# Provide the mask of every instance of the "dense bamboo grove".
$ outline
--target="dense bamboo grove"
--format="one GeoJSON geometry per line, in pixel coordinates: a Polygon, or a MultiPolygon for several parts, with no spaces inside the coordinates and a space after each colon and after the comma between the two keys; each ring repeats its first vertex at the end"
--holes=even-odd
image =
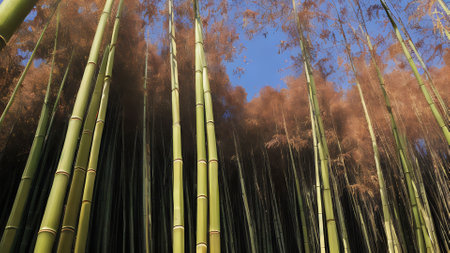
{"type": "Polygon", "coordinates": [[[442,0],[394,1],[390,0],[292,1],[104,0],[87,1],[61,0],[22,1],[4,0],[0,5],[0,197],[0,252],[345,252],[450,252],[450,194],[448,173],[450,166],[449,102],[450,58],[449,38],[450,18],[447,4],[442,0]],[[228,63],[239,60],[246,51],[241,42],[262,40],[281,33],[277,50],[283,55],[290,54],[289,71],[284,80],[286,88],[263,87],[254,98],[247,100],[246,88],[233,84],[228,63]]]}

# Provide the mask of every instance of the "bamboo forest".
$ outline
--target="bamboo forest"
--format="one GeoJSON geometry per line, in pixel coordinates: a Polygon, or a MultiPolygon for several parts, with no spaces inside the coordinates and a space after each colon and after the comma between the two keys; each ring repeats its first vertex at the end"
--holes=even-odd
{"type": "Polygon", "coordinates": [[[78,0],[0,0],[0,253],[19,252],[175,252],[219,253],[224,252],[331,252],[450,252],[450,13],[448,0],[78,0]],[[257,46],[271,42],[263,51],[257,46]]]}

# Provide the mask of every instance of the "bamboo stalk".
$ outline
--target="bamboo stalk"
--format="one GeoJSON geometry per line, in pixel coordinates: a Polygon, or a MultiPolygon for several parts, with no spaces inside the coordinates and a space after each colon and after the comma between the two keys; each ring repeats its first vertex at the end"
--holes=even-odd
{"type": "Polygon", "coordinates": [[[75,252],[84,252],[86,248],[86,244],[88,233],[91,209],[94,186],[98,164],[98,159],[101,143],[106,117],[106,113],[108,106],[109,93],[112,77],[116,47],[119,30],[121,16],[124,0],[120,0],[118,7],[113,30],[105,75],[104,79],[103,90],[94,131],[91,149],[84,188],[81,207],[78,224],[79,227],[77,231],[75,246],[75,252]]]}
{"type": "Polygon", "coordinates": [[[195,36],[195,86],[196,108],[196,126],[197,160],[197,217],[196,248],[196,252],[201,253],[199,252],[207,253],[207,235],[208,231],[207,227],[208,221],[208,181],[207,179],[208,175],[206,158],[207,160],[205,133],[205,107],[203,87],[203,73],[202,50],[203,50],[202,43],[203,43],[200,25],[200,16],[198,6],[198,1],[194,0],[193,2],[195,18],[194,16],[195,36]]]}
{"type": "Polygon", "coordinates": [[[383,0],[380,1],[383,7],[394,30],[397,39],[401,45],[404,54],[412,70],[420,88],[430,108],[432,113],[435,118],[437,123],[441,129],[449,146],[450,144],[450,132],[441,115],[430,95],[427,88],[424,84],[410,53],[407,48],[402,37],[398,28],[390,12],[389,8],[383,0]]]}
{"type": "Polygon", "coordinates": [[[148,143],[147,140],[147,101],[148,91],[147,87],[148,73],[148,42],[146,41],[145,63],[144,78],[144,82],[143,86],[144,90],[143,101],[143,113],[142,152],[142,159],[143,187],[143,210],[144,218],[143,216],[144,226],[144,247],[146,253],[150,252],[151,238],[151,186],[150,181],[151,175],[149,163],[148,159],[149,151],[147,148],[148,143]]]}
{"type": "MultiPolygon", "coordinates": [[[[59,27],[59,11],[58,11],[56,23],[54,45],[52,55],[51,67],[46,92],[41,111],[38,124],[33,141],[15,198],[0,244],[0,251],[4,252],[8,252],[12,250],[13,244],[16,239],[17,230],[20,226],[23,218],[26,205],[28,202],[30,192],[40,160],[45,140],[45,135],[48,125],[50,105],[49,104],[49,99],[51,91],[52,78],[55,61],[55,57],[57,48],[57,44],[59,27]]],[[[49,22],[43,30],[33,53],[34,53],[41,40],[49,22]]],[[[29,61],[32,62],[31,57],[29,61]]]]}
{"type": "Polygon", "coordinates": [[[173,125],[172,129],[173,141],[173,225],[173,253],[182,253],[185,251],[184,212],[183,183],[183,162],[182,158],[181,133],[179,99],[179,93],[178,70],[176,54],[177,55],[175,36],[174,13],[173,0],[169,0],[169,29],[170,51],[171,80],[172,98],[172,121],[173,125]]]}
{"type": "Polygon", "coordinates": [[[74,237],[76,232],[78,218],[86,175],[86,167],[88,164],[89,155],[91,147],[93,132],[95,125],[97,114],[99,108],[106,68],[109,52],[109,46],[107,46],[104,53],[96,83],[93,92],[88,109],[87,115],[84,124],[79,146],[77,153],[72,179],[61,228],[61,234],[59,239],[57,251],[60,252],[68,252],[72,249],[74,237]]]}
{"type": "Polygon", "coordinates": [[[208,153],[208,179],[209,201],[209,233],[210,253],[219,253],[221,248],[220,247],[220,210],[219,191],[218,168],[219,170],[218,162],[216,136],[214,120],[213,105],[206,58],[204,50],[202,31],[203,31],[202,24],[199,15],[198,15],[196,23],[198,27],[199,44],[203,68],[202,72],[203,80],[202,82],[204,95],[205,109],[206,129],[208,153]]]}
{"type": "MultiPolygon", "coordinates": [[[[26,66],[22,72],[20,77],[10,97],[6,106],[3,111],[1,116],[0,117],[0,129],[1,129],[5,118],[8,112],[14,101],[18,91],[24,81],[29,69],[31,66],[38,48],[49,25],[58,7],[60,0],[59,0],[56,4],[49,17],[47,22],[42,30],[39,38],[34,48],[30,57],[27,62],[26,66]]],[[[6,1],[6,0],[0,5],[1,8],[4,4],[13,2],[15,1],[10,0],[6,1]]],[[[1,44],[2,36],[0,33],[0,51],[1,49],[1,44]]],[[[4,17],[1,14],[1,9],[0,12],[0,19],[4,17]]],[[[1,24],[0,25],[0,29],[2,29],[1,24]]]]}
{"type": "Polygon", "coordinates": [[[4,48],[11,37],[16,31],[20,26],[26,17],[33,8],[37,1],[38,0],[4,0],[0,5],[0,51],[4,48]]]}
{"type": "Polygon", "coordinates": [[[35,246],[35,252],[47,252],[51,251],[59,225],[63,204],[66,193],[67,186],[71,171],[71,168],[83,119],[93,75],[97,64],[98,56],[104,31],[106,26],[110,11],[114,0],[107,0],[98,25],[94,38],[89,56],[87,65],[84,72],[75,102],[73,112],[68,126],[63,148],[47,203],[35,246]]]}

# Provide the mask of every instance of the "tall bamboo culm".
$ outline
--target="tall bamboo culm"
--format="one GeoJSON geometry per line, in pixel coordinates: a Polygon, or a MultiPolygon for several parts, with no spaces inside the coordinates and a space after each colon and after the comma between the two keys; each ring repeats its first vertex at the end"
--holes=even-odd
{"type": "Polygon", "coordinates": [[[208,166],[208,180],[209,202],[209,244],[211,253],[218,253],[221,251],[220,242],[220,212],[219,189],[218,168],[219,170],[216,137],[213,110],[213,105],[206,58],[204,50],[203,38],[202,34],[203,30],[200,15],[196,23],[199,31],[198,35],[201,43],[199,43],[203,69],[202,68],[203,83],[202,81],[203,87],[205,107],[206,132],[207,140],[208,166]]]}
{"type": "Polygon", "coordinates": [[[96,174],[98,163],[99,154],[108,105],[109,93],[112,77],[116,47],[120,24],[121,12],[122,14],[124,0],[120,0],[118,6],[111,39],[108,58],[104,80],[102,94],[96,122],[93,137],[86,176],[79,219],[78,222],[78,227],[75,244],[75,252],[85,252],[92,204],[96,174]]]}
{"type": "Polygon", "coordinates": [[[208,223],[208,195],[207,162],[205,128],[205,107],[203,85],[203,77],[202,42],[203,44],[200,23],[200,18],[198,6],[198,1],[194,0],[193,2],[195,17],[194,16],[195,36],[195,88],[196,110],[196,130],[197,164],[197,218],[196,245],[196,252],[201,253],[207,253],[207,245],[208,231],[207,227],[208,223]]]}
{"type": "Polygon", "coordinates": [[[184,209],[183,186],[183,162],[182,158],[181,135],[180,113],[179,102],[179,93],[178,72],[176,54],[177,54],[175,36],[173,0],[169,0],[169,29],[170,51],[171,82],[172,102],[172,116],[173,130],[172,134],[173,144],[173,239],[173,253],[182,253],[185,251],[184,224],[184,209]]]}
{"type": "Polygon", "coordinates": [[[101,97],[106,68],[109,52],[109,46],[107,46],[103,54],[103,57],[95,86],[92,95],[84,124],[79,146],[76,157],[72,179],[68,197],[65,209],[57,251],[62,253],[65,252],[69,252],[72,248],[77,225],[78,218],[81,202],[89,156],[91,148],[93,132],[101,97]]]}
{"type": "Polygon", "coordinates": [[[147,100],[148,92],[147,88],[148,72],[148,42],[146,41],[145,63],[144,78],[144,82],[143,86],[144,90],[143,99],[143,113],[142,128],[143,126],[142,135],[142,154],[143,192],[143,202],[143,206],[144,238],[144,248],[146,253],[150,252],[151,244],[151,182],[150,177],[151,175],[149,163],[149,151],[147,147],[148,144],[147,139],[147,100]]]}
{"type": "MultiPolygon", "coordinates": [[[[0,243],[0,252],[11,252],[16,238],[16,234],[17,230],[20,226],[26,204],[27,203],[32,184],[41,156],[49,121],[49,116],[50,108],[49,99],[51,91],[52,78],[56,52],[59,27],[59,13],[58,11],[56,23],[54,46],[52,54],[51,68],[45,96],[35,135],[33,141],[17,192],[9,218],[0,243]]],[[[45,30],[41,33],[43,34],[45,30]]]]}
{"type": "Polygon", "coordinates": [[[328,245],[333,252],[340,252],[339,239],[334,212],[330,186],[328,158],[328,151],[323,124],[320,114],[320,110],[316,94],[316,88],[314,78],[312,74],[312,68],[310,63],[309,54],[304,43],[305,41],[299,18],[297,13],[295,0],[292,0],[293,10],[299,36],[299,41],[306,73],[309,77],[309,85],[308,89],[311,97],[313,108],[313,113],[315,117],[317,125],[318,141],[322,181],[323,187],[323,198],[327,225],[328,245]]]}
{"type": "Polygon", "coordinates": [[[430,94],[421,77],[408,49],[407,48],[402,36],[398,28],[396,23],[393,18],[387,5],[384,0],[380,0],[383,7],[392,26],[397,39],[401,45],[404,54],[407,59],[410,66],[418,83],[419,87],[421,90],[431,110],[431,111],[443,133],[446,140],[450,147],[450,132],[442,116],[436,106],[430,94]]]}
{"type": "Polygon", "coordinates": [[[411,172],[411,168],[407,160],[408,158],[405,152],[405,148],[400,140],[400,135],[392,109],[391,103],[386,91],[384,79],[378,66],[375,59],[375,53],[371,43],[371,41],[363,22],[364,29],[364,33],[366,37],[372,62],[375,68],[379,82],[380,88],[382,92],[385,102],[386,108],[388,112],[391,125],[391,129],[393,133],[394,138],[397,152],[405,178],[405,182],[407,189],[409,197],[409,201],[410,209],[412,213],[413,217],[413,225],[417,242],[417,246],[420,252],[425,252],[425,244],[423,236],[422,229],[420,226],[420,213],[418,209],[417,202],[412,186],[411,172]]]}
{"type": "Polygon", "coordinates": [[[71,171],[75,151],[77,147],[78,140],[89,96],[92,80],[96,67],[102,39],[111,9],[114,0],[107,0],[98,25],[93,41],[87,64],[81,82],[76,98],[72,115],[70,119],[65,138],[62,151],[48,199],[37,238],[35,248],[35,252],[51,252],[59,225],[64,200],[71,171]]]}
{"type": "Polygon", "coordinates": [[[37,1],[38,0],[4,0],[0,5],[0,51],[4,48],[11,37],[20,26],[26,17],[33,8],[37,1]]]}
{"type": "Polygon", "coordinates": [[[384,223],[384,228],[388,244],[388,249],[390,253],[394,253],[394,245],[392,233],[391,228],[391,217],[389,207],[389,202],[383,174],[381,167],[380,159],[376,137],[373,128],[370,116],[367,107],[362,89],[358,79],[358,75],[354,63],[353,58],[351,54],[351,50],[343,27],[339,12],[336,7],[336,9],[340,31],[344,39],[345,47],[347,56],[350,63],[351,68],[355,78],[355,82],[359,93],[360,99],[367,125],[371,140],[374,157],[375,165],[377,173],[380,190],[380,194],[382,203],[382,207],[384,223]]]}

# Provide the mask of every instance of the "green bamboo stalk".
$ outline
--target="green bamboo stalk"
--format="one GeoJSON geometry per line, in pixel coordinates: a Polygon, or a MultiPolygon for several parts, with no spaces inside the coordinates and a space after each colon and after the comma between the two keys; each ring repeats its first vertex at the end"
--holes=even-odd
{"type": "Polygon", "coordinates": [[[410,173],[410,166],[408,165],[407,158],[405,154],[405,150],[400,140],[400,137],[397,125],[394,117],[390,100],[385,89],[384,79],[378,66],[375,60],[375,53],[372,46],[369,35],[367,33],[366,28],[364,33],[365,33],[368,44],[369,50],[371,57],[372,62],[376,70],[380,88],[382,91],[386,106],[388,112],[391,125],[391,129],[393,133],[398,155],[405,178],[406,184],[408,191],[410,202],[409,202],[411,210],[413,214],[413,225],[414,227],[418,245],[417,244],[418,248],[422,253],[425,249],[424,240],[420,225],[420,220],[419,216],[420,214],[418,210],[416,201],[412,187],[412,181],[410,173]]]}
{"type": "Polygon", "coordinates": [[[302,225],[302,231],[304,248],[304,252],[309,253],[310,251],[310,244],[308,236],[308,231],[306,222],[305,213],[303,205],[303,201],[300,189],[300,183],[299,178],[297,174],[297,170],[295,165],[294,158],[287,128],[286,121],[284,114],[284,112],[282,112],[283,122],[284,129],[288,145],[289,154],[291,162],[294,177],[297,200],[297,203],[299,207],[300,211],[300,218],[302,225]]]}
{"type": "Polygon", "coordinates": [[[427,88],[424,84],[410,53],[406,46],[398,28],[390,12],[389,8],[383,0],[380,1],[383,7],[394,30],[397,39],[401,45],[404,54],[407,59],[410,66],[418,83],[419,87],[421,90],[431,110],[431,111],[443,133],[445,138],[447,141],[448,145],[450,145],[450,132],[434,102],[429,93],[427,88]]]}
{"type": "Polygon", "coordinates": [[[98,25],[92,45],[88,60],[78,92],[75,102],[73,112],[68,126],[63,148],[47,203],[35,246],[35,252],[50,252],[53,246],[59,224],[68,182],[70,176],[72,164],[86,107],[93,76],[96,68],[100,46],[111,8],[114,0],[107,0],[98,25]]]}
{"type": "Polygon", "coordinates": [[[184,214],[183,181],[183,162],[182,158],[181,133],[179,99],[179,92],[178,71],[176,55],[177,55],[175,36],[174,13],[173,0],[169,0],[169,29],[170,51],[171,80],[172,98],[172,103],[173,141],[173,225],[173,253],[183,253],[185,250],[184,214]]]}
{"type": "Polygon", "coordinates": [[[203,68],[202,73],[203,79],[202,83],[203,87],[205,107],[206,129],[208,152],[208,173],[209,207],[210,214],[209,219],[209,233],[210,253],[220,253],[220,209],[219,194],[218,165],[217,147],[215,129],[213,107],[211,91],[209,80],[207,64],[206,58],[204,50],[202,31],[203,32],[202,23],[198,14],[197,20],[199,44],[203,68]]]}
{"type": "Polygon", "coordinates": [[[12,36],[20,26],[26,17],[33,8],[37,1],[38,0],[4,0],[0,5],[0,51],[4,48],[12,36]]]}
{"type": "Polygon", "coordinates": [[[256,235],[255,230],[253,224],[253,220],[250,211],[247,195],[242,168],[242,167],[238,150],[238,146],[235,133],[233,130],[233,136],[234,144],[235,148],[236,162],[238,166],[239,177],[242,194],[241,194],[243,200],[246,218],[249,236],[250,238],[250,244],[251,252],[254,253],[258,252],[257,250],[255,236],[256,235]]]}
{"type": "MultiPolygon", "coordinates": [[[[33,62],[37,49],[39,46],[48,27],[57,9],[57,8],[60,1],[56,2],[55,6],[50,15],[47,22],[42,30],[39,38],[25,67],[11,95],[5,108],[0,117],[0,129],[1,129],[5,118],[9,110],[13,103],[17,93],[23,82],[24,81],[29,69],[31,66],[33,62]]],[[[5,0],[0,6],[1,7],[6,3],[10,3],[15,1],[9,0],[7,1],[5,0]]],[[[2,29],[1,26],[1,20],[3,17],[1,14],[1,9],[0,10],[0,29],[2,29]]],[[[1,36],[2,36],[0,33],[0,41],[2,40],[1,36]]],[[[1,41],[0,43],[0,51],[1,49],[1,41]]],[[[19,2],[23,2],[25,1],[21,1],[19,2]]]]}
{"type": "Polygon", "coordinates": [[[334,214],[333,205],[330,187],[328,161],[328,151],[323,124],[320,114],[320,110],[316,94],[316,88],[314,78],[312,74],[312,69],[307,48],[304,44],[305,39],[303,33],[296,9],[295,0],[292,0],[293,10],[297,26],[297,31],[300,37],[299,40],[303,60],[305,64],[305,71],[309,77],[309,89],[315,116],[317,120],[317,127],[319,146],[319,155],[321,162],[321,167],[323,186],[323,190],[324,204],[327,223],[327,230],[329,246],[334,252],[340,252],[338,239],[339,237],[337,230],[336,222],[334,214]]]}
{"type": "MultiPolygon", "coordinates": [[[[41,156],[48,124],[50,106],[49,103],[49,99],[51,91],[52,78],[55,60],[59,27],[59,11],[58,11],[56,23],[54,46],[52,54],[51,68],[45,96],[38,124],[33,141],[22,176],[10,214],[10,215],[0,242],[0,251],[5,252],[10,252],[16,239],[17,228],[19,228],[24,215],[25,207],[28,201],[30,191],[41,156]]],[[[37,44],[36,49],[45,31],[46,27],[45,27],[37,44]]]]}
{"type": "MultiPolygon", "coordinates": [[[[339,12],[335,6],[336,10],[340,31],[344,39],[346,49],[346,53],[350,63],[351,68],[355,78],[355,82],[357,87],[363,109],[364,114],[371,139],[374,158],[378,179],[380,190],[380,194],[382,202],[382,207],[384,223],[384,228],[388,244],[388,249],[390,253],[394,252],[393,242],[391,228],[391,218],[389,210],[389,202],[383,174],[380,163],[380,159],[376,137],[373,128],[370,116],[367,107],[362,89],[358,79],[358,75],[354,63],[353,58],[351,54],[351,50],[348,42],[346,36],[339,13],[339,12]]],[[[360,210],[359,204],[357,209],[360,210]]]]}
{"type": "Polygon", "coordinates": [[[144,218],[143,216],[144,226],[144,247],[146,253],[150,253],[151,237],[151,210],[150,175],[150,167],[148,161],[149,150],[147,148],[147,118],[146,120],[147,112],[147,100],[148,92],[147,88],[148,72],[148,42],[146,41],[145,63],[144,78],[144,82],[143,86],[144,90],[143,101],[143,113],[142,152],[142,159],[143,187],[143,210],[144,218]]]}
{"type": "Polygon", "coordinates": [[[91,149],[84,188],[81,207],[78,224],[78,227],[75,244],[75,252],[84,252],[86,248],[86,244],[88,233],[92,199],[94,189],[96,173],[98,164],[98,159],[105,122],[108,103],[110,86],[111,84],[116,46],[119,30],[121,15],[124,0],[120,0],[118,7],[113,30],[105,75],[102,94],[93,136],[91,149]]]}
{"type": "Polygon", "coordinates": [[[196,121],[197,155],[197,217],[196,248],[196,252],[201,253],[207,253],[207,235],[208,231],[207,227],[208,221],[208,198],[207,163],[205,128],[205,107],[203,87],[203,81],[202,42],[203,44],[200,23],[200,16],[198,6],[198,1],[194,0],[193,2],[195,18],[194,16],[195,36],[195,86],[196,108],[196,121]]]}
{"type": "Polygon", "coordinates": [[[45,137],[45,142],[46,142],[49,136],[50,132],[52,128],[53,122],[55,117],[61,94],[66,82],[70,68],[72,63],[74,52],[74,50],[73,49],[68,63],[62,80],[56,97],[55,100],[52,110],[49,123],[47,129],[47,131],[45,137]]]}
{"type": "Polygon", "coordinates": [[[77,225],[78,217],[80,209],[83,190],[86,174],[86,167],[88,164],[89,154],[92,142],[92,137],[100,101],[109,52],[109,46],[107,46],[104,53],[96,83],[92,95],[84,124],[79,146],[77,153],[71,184],[62,222],[61,233],[58,244],[57,252],[69,252],[72,248],[77,225]]]}

